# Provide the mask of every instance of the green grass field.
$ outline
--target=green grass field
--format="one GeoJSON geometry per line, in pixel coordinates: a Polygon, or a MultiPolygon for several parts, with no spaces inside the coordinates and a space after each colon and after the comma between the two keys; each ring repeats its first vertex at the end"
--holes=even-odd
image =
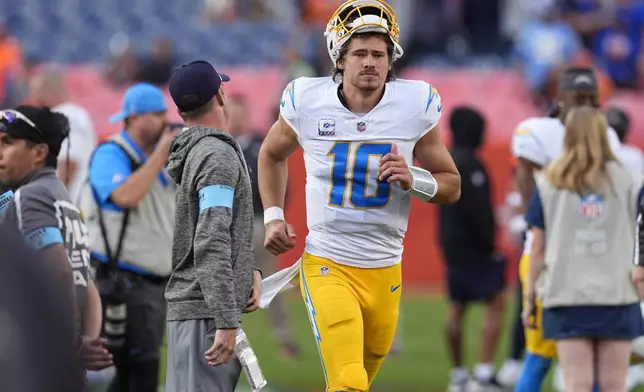
{"type": "MultiPolygon", "coordinates": [[[[402,303],[402,334],[404,353],[387,359],[372,388],[371,392],[437,392],[446,390],[450,366],[448,358],[443,328],[445,317],[446,304],[440,297],[406,297],[402,303]]],[[[303,356],[295,361],[281,357],[269,326],[266,311],[260,310],[244,317],[243,326],[260,360],[260,364],[269,383],[266,392],[324,392],[324,381],[318,354],[313,338],[306,310],[297,292],[290,292],[288,297],[289,311],[298,342],[303,350],[303,356]]],[[[465,329],[465,357],[469,367],[477,361],[479,349],[480,333],[480,324],[483,312],[482,306],[474,306],[466,316],[465,329]]],[[[513,312],[513,304],[509,303],[506,315],[504,332],[496,356],[496,363],[500,366],[506,357],[510,319],[513,312]]],[[[550,376],[544,386],[543,391],[554,391],[550,376]]],[[[247,391],[244,374],[237,391],[247,391]]],[[[644,388],[636,391],[644,392],[644,388]]]]}

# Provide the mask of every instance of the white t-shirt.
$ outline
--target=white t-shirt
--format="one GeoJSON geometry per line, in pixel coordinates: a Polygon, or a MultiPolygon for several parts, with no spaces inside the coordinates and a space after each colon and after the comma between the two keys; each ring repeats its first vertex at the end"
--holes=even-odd
{"type": "Polygon", "coordinates": [[[83,183],[87,180],[88,174],[89,161],[92,153],[97,143],[97,136],[90,115],[85,109],[78,105],[70,102],[66,102],[53,108],[52,111],[58,112],[67,116],[70,124],[70,132],[69,136],[62,144],[59,156],[59,162],[65,162],[69,153],[69,159],[77,164],[77,170],[73,179],[68,188],[68,192],[71,200],[75,203],[77,203],[83,183]]]}

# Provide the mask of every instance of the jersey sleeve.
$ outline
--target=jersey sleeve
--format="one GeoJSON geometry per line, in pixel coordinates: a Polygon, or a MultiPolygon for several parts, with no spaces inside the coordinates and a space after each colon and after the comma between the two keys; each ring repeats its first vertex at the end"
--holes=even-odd
{"type": "Polygon", "coordinates": [[[512,153],[515,158],[522,158],[544,167],[548,162],[548,158],[545,152],[545,148],[538,138],[534,133],[534,131],[528,122],[524,121],[518,125],[513,134],[512,139],[512,153]]]}
{"type": "Polygon", "coordinates": [[[63,217],[57,217],[55,211],[54,200],[47,196],[45,190],[35,187],[24,187],[17,191],[15,197],[15,210],[20,230],[27,244],[34,250],[41,250],[55,244],[64,243],[59,220],[63,217]]]}
{"type": "Polygon", "coordinates": [[[299,91],[299,87],[301,87],[301,79],[292,80],[283,91],[280,103],[280,115],[298,136],[300,136],[297,106],[299,102],[296,95],[299,91]]]}
{"type": "Polygon", "coordinates": [[[529,226],[539,228],[545,231],[545,222],[542,202],[540,196],[539,191],[536,187],[532,196],[527,209],[525,217],[526,222],[529,226]]]}
{"type": "Polygon", "coordinates": [[[109,199],[111,195],[131,174],[131,169],[130,162],[125,151],[116,145],[111,143],[107,143],[98,147],[93,156],[89,169],[89,181],[98,198],[100,203],[106,203],[109,199]]]}
{"type": "Polygon", "coordinates": [[[423,136],[436,127],[438,124],[442,114],[442,101],[438,90],[432,86],[426,83],[424,83],[426,91],[424,103],[424,111],[422,115],[422,130],[421,137],[423,136]]]}
{"type": "Polygon", "coordinates": [[[622,143],[619,138],[619,137],[616,132],[612,127],[608,127],[607,131],[608,141],[611,149],[614,155],[619,156],[619,154],[622,148],[622,143]]]}

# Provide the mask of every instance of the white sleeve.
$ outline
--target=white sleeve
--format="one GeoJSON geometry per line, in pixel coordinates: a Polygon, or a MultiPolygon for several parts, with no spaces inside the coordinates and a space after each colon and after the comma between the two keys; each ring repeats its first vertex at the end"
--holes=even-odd
{"type": "Polygon", "coordinates": [[[526,122],[522,122],[517,127],[512,137],[512,153],[515,158],[522,158],[535,163],[541,166],[545,166],[548,162],[548,157],[546,154],[543,144],[534,133],[533,131],[526,122]]]}
{"type": "Polygon", "coordinates": [[[87,150],[92,150],[94,146],[88,145],[88,144],[82,135],[72,131],[66,139],[62,143],[60,152],[58,156],[58,160],[66,160],[68,156],[70,160],[80,164],[84,162],[87,150]]]}
{"type": "Polygon", "coordinates": [[[96,146],[94,125],[87,114],[81,113],[73,109],[68,108],[57,110],[66,116],[69,122],[70,132],[67,138],[62,142],[60,152],[58,156],[58,160],[65,160],[69,156],[70,160],[74,161],[78,164],[85,164],[89,156],[96,146]]]}
{"type": "Polygon", "coordinates": [[[283,92],[280,103],[280,115],[298,136],[300,136],[299,128],[299,124],[297,112],[297,106],[299,103],[296,99],[296,93],[301,84],[295,83],[300,79],[295,79],[289,83],[283,92]]]}
{"type": "Polygon", "coordinates": [[[424,83],[427,90],[426,98],[424,108],[424,112],[422,116],[422,124],[423,130],[420,136],[421,138],[430,131],[435,128],[438,124],[442,114],[442,101],[438,90],[426,83],[424,83]]]}

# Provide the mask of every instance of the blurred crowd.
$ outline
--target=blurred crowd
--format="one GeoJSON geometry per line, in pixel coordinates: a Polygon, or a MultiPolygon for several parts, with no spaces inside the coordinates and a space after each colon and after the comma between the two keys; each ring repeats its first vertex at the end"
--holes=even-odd
{"type": "MultiPolygon", "coordinates": [[[[406,53],[397,65],[399,70],[410,65],[455,66],[510,66],[521,71],[536,103],[543,107],[552,99],[554,76],[562,67],[572,64],[596,66],[601,71],[602,92],[606,98],[616,89],[637,89],[641,86],[642,50],[642,36],[644,24],[644,0],[389,0],[390,5],[396,10],[401,31],[400,41],[406,53]]],[[[322,32],[327,21],[341,0],[205,0],[199,21],[205,26],[218,26],[238,23],[270,23],[287,28],[291,38],[285,46],[281,64],[291,77],[326,75],[331,69],[322,32]]],[[[111,59],[95,59],[105,64],[105,79],[112,85],[122,88],[139,80],[161,86],[166,84],[174,66],[183,61],[176,53],[177,37],[156,37],[143,52],[122,33],[116,33],[109,42],[96,42],[110,47],[111,59]]],[[[24,98],[28,76],[40,59],[38,53],[22,53],[19,37],[0,27],[0,103],[10,107],[24,98]]]]}

